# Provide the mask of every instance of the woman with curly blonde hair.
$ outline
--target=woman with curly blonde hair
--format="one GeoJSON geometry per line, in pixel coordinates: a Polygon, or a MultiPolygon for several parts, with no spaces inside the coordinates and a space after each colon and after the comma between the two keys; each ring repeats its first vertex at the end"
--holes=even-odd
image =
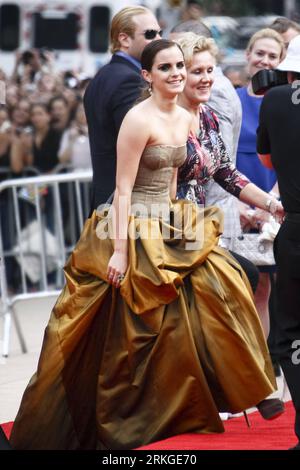
{"type": "MultiPolygon", "coordinates": [[[[249,181],[250,180],[236,169],[229,156],[222,138],[217,117],[205,103],[209,100],[212,86],[214,81],[214,70],[218,53],[218,49],[213,39],[198,36],[193,33],[184,33],[176,42],[180,45],[183,51],[187,70],[187,81],[183,92],[179,97],[179,104],[189,111],[192,117],[192,125],[187,144],[187,158],[178,171],[178,180],[177,197],[181,199],[187,199],[203,206],[206,201],[205,186],[212,178],[226,190],[247,204],[266,210],[275,215],[280,215],[282,207],[278,201],[249,181]]],[[[273,419],[283,412],[283,403],[279,400],[269,399],[256,406],[265,419],[273,419]]],[[[253,282],[251,282],[251,263],[243,257],[236,253],[230,252],[246,272],[254,290],[253,282]]]]}

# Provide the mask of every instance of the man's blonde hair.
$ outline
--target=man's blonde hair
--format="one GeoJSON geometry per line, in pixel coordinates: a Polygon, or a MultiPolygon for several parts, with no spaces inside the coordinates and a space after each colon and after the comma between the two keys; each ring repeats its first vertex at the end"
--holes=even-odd
{"type": "Polygon", "coordinates": [[[142,6],[130,6],[122,9],[113,17],[110,30],[110,40],[111,44],[110,49],[113,54],[119,50],[120,50],[121,45],[119,41],[119,33],[126,33],[129,37],[133,38],[136,29],[136,25],[133,20],[133,17],[144,14],[149,14],[150,10],[142,6]]]}
{"type": "Polygon", "coordinates": [[[181,34],[179,38],[174,41],[179,44],[183,51],[185,61],[187,68],[191,65],[193,58],[194,54],[203,52],[207,51],[217,60],[219,52],[218,48],[213,38],[205,38],[207,37],[197,35],[191,32],[185,33],[179,33],[181,34]]]}
{"type": "Polygon", "coordinates": [[[285,45],[283,40],[280,34],[274,30],[270,28],[263,28],[252,35],[248,43],[246,50],[249,54],[252,50],[256,41],[262,39],[272,39],[276,41],[279,45],[281,49],[280,58],[284,55],[285,51],[285,45]]]}

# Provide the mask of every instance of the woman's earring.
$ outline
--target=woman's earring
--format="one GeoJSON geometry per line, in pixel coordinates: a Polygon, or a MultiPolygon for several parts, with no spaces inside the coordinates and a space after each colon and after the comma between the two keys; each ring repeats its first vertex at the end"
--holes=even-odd
{"type": "Polygon", "coordinates": [[[148,91],[151,96],[152,94],[152,82],[149,82],[149,84],[148,91]]]}

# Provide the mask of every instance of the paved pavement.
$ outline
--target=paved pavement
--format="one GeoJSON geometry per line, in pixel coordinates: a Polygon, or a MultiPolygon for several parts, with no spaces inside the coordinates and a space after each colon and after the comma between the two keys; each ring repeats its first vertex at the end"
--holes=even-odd
{"type": "MultiPolygon", "coordinates": [[[[12,321],[10,348],[10,353],[8,358],[4,358],[0,355],[0,423],[12,421],[17,413],[20,401],[25,388],[36,369],[43,337],[43,333],[49,319],[52,307],[57,299],[53,298],[47,299],[43,299],[24,301],[16,306],[16,310],[27,345],[28,352],[24,354],[22,353],[14,325],[12,321]]],[[[0,338],[2,338],[3,325],[2,319],[0,319],[0,338]]]]}

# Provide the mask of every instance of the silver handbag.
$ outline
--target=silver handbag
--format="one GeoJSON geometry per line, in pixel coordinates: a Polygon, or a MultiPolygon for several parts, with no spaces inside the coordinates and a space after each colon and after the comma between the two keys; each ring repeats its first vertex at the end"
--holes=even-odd
{"type": "Polygon", "coordinates": [[[275,262],[273,250],[273,241],[260,239],[260,233],[244,233],[239,236],[235,238],[233,242],[232,251],[237,253],[244,257],[250,261],[257,266],[271,266],[276,264],[275,262]]]}

